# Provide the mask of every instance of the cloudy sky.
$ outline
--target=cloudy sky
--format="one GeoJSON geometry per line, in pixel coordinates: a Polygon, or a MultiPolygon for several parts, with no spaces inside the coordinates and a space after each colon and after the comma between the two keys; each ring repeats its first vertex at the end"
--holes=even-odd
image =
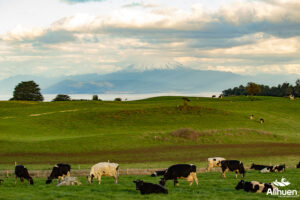
{"type": "Polygon", "coordinates": [[[8,0],[0,0],[0,79],[20,74],[29,74],[49,76],[81,74],[88,73],[106,73],[120,70],[132,64],[138,71],[147,68],[171,68],[179,64],[196,69],[229,71],[242,74],[273,73],[287,74],[292,73],[300,74],[300,0],[175,0],[171,1],[153,0],[8,0]]]}

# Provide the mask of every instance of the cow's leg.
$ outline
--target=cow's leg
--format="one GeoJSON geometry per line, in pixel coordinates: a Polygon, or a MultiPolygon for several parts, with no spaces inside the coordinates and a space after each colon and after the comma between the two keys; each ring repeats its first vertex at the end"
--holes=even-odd
{"type": "Polygon", "coordinates": [[[226,173],[227,169],[222,169],[222,177],[225,178],[226,178],[226,173]]]}
{"type": "Polygon", "coordinates": [[[68,171],[67,174],[67,176],[70,176],[70,171],[68,171]]]}
{"type": "Polygon", "coordinates": [[[20,178],[22,185],[24,182],[24,178],[22,177],[20,178]]]}
{"type": "Polygon", "coordinates": [[[197,175],[196,173],[193,173],[193,179],[194,179],[197,186],[198,186],[198,182],[197,175]]]}
{"type": "Polygon", "coordinates": [[[99,174],[98,179],[99,184],[101,184],[101,174],[100,176],[99,174]]]}
{"type": "Polygon", "coordinates": [[[115,184],[119,183],[118,182],[118,178],[117,173],[114,177],[115,181],[115,184]]]}
{"type": "Polygon", "coordinates": [[[177,178],[174,178],[174,187],[177,185],[179,185],[177,178]]]}

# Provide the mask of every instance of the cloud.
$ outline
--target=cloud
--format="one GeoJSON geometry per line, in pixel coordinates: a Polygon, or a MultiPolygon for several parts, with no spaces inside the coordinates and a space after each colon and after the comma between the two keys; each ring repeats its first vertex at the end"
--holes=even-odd
{"type": "Polygon", "coordinates": [[[132,64],[137,69],[149,69],[166,68],[177,65],[167,63],[180,63],[191,68],[202,69],[210,69],[240,73],[268,72],[273,73],[299,73],[298,69],[300,61],[300,17],[298,12],[300,5],[297,1],[267,0],[261,0],[251,1],[241,0],[231,4],[226,4],[213,11],[208,11],[201,5],[189,5],[187,10],[176,6],[156,5],[155,1],[139,2],[134,2],[112,9],[108,14],[80,13],[64,17],[54,22],[48,27],[36,27],[30,28],[19,25],[4,35],[0,35],[0,65],[12,70],[6,70],[4,74],[27,72],[34,68],[37,72],[46,74],[65,73],[71,74],[92,72],[105,73],[121,69],[132,64]]]}
{"type": "Polygon", "coordinates": [[[63,2],[71,4],[83,3],[94,2],[102,2],[106,0],[60,0],[63,2]]]}

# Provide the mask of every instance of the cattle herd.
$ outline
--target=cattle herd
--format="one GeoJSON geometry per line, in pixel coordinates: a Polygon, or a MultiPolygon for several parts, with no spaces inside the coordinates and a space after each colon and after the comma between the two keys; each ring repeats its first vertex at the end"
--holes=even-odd
{"type": "MultiPolygon", "coordinates": [[[[136,190],[140,190],[140,194],[146,194],[157,193],[168,194],[168,190],[164,187],[167,180],[173,180],[174,186],[178,185],[178,179],[185,179],[190,183],[190,187],[194,181],[198,187],[197,170],[195,164],[177,164],[169,167],[168,169],[154,172],[151,176],[152,177],[162,176],[158,184],[151,183],[141,180],[136,180],[132,181],[136,184],[136,190]]],[[[225,174],[227,171],[236,172],[236,179],[238,174],[240,174],[242,178],[235,187],[236,191],[242,189],[247,192],[261,193],[266,192],[270,189],[273,190],[278,188],[271,183],[261,183],[257,181],[244,181],[245,173],[246,171],[242,162],[238,160],[227,160],[221,157],[207,158],[207,173],[214,167],[220,167],[222,172],[221,176],[224,178],[227,176],[225,174]]],[[[75,177],[70,177],[71,167],[69,164],[58,163],[54,166],[49,177],[47,177],[46,184],[50,184],[54,178],[57,182],[56,186],[81,185],[81,182],[75,177]]],[[[93,179],[98,179],[98,183],[101,184],[101,176],[109,176],[114,178],[116,184],[118,183],[119,169],[119,163],[101,162],[92,166],[89,175],[87,176],[89,184],[93,183],[93,179]]],[[[18,178],[23,183],[25,178],[32,186],[34,183],[33,179],[29,174],[27,168],[22,165],[15,165],[15,185],[18,178]]],[[[258,165],[253,163],[249,169],[258,170],[262,173],[273,172],[284,172],[286,167],[283,165],[267,166],[269,165],[258,165]]],[[[300,161],[296,167],[300,169],[300,161]]],[[[0,178],[0,184],[4,181],[0,178]]]]}

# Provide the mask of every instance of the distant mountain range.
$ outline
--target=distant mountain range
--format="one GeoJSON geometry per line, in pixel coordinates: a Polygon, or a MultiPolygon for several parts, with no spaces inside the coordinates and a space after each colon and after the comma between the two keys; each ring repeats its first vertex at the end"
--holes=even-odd
{"type": "Polygon", "coordinates": [[[60,93],[65,94],[90,94],[113,93],[155,93],[178,92],[182,93],[213,92],[220,92],[231,87],[238,86],[241,84],[245,85],[249,81],[273,86],[285,82],[295,83],[296,79],[300,77],[296,75],[284,75],[262,74],[254,76],[236,74],[229,72],[197,70],[183,67],[179,67],[171,69],[161,69],[138,71],[130,68],[120,71],[103,75],[95,74],[87,74],[71,76],[49,77],[42,77],[27,75],[21,75],[8,78],[9,79],[0,80],[0,94],[11,94],[14,88],[19,82],[24,81],[33,80],[40,85],[43,94],[56,94],[60,93]]]}

